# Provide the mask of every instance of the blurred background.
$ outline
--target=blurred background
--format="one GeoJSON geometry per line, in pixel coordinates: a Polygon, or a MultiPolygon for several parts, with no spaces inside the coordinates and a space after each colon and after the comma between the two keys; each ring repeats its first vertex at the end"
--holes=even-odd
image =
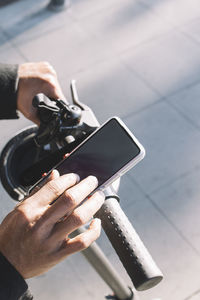
{"type": "MultiPolygon", "coordinates": [[[[48,61],[54,66],[65,94],[70,100],[69,85],[72,78],[76,79],[80,99],[91,107],[101,122],[114,115],[119,115],[146,148],[146,158],[126,175],[122,178],[120,187],[121,205],[164,274],[164,280],[156,287],[148,291],[139,293],[141,300],[196,300],[200,298],[200,157],[200,8],[198,0],[73,0],[66,2],[66,9],[59,12],[51,11],[47,8],[49,1],[43,0],[26,0],[10,1],[0,1],[0,61],[4,63],[21,63],[31,61],[48,61]]],[[[111,292],[80,253],[72,256],[46,274],[30,280],[28,285],[37,300],[92,299],[99,300],[111,292]]],[[[21,116],[20,120],[0,121],[0,145],[1,149],[14,133],[31,123],[21,116]]],[[[103,232],[98,243],[124,279],[130,285],[130,281],[103,232]]],[[[16,204],[9,197],[1,186],[1,220],[16,204]]]]}

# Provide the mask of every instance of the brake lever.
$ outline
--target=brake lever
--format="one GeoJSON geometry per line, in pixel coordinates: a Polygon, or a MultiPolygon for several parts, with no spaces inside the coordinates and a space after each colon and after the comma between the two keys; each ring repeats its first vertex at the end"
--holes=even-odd
{"type": "Polygon", "coordinates": [[[95,130],[100,125],[92,111],[87,105],[83,104],[78,100],[78,96],[74,80],[71,84],[71,89],[73,105],[66,104],[65,101],[46,98],[34,100],[34,105],[39,109],[39,113],[41,124],[35,137],[34,138],[35,143],[41,155],[37,162],[33,164],[24,171],[21,176],[21,183],[27,185],[32,185],[40,179],[43,173],[49,171],[62,160],[64,155],[71,152],[76,147],[95,130]],[[72,121],[68,119],[70,110],[72,121]],[[42,112],[45,114],[41,116],[42,112]]]}
{"type": "Polygon", "coordinates": [[[80,102],[77,91],[76,86],[76,81],[74,80],[72,80],[70,85],[71,93],[73,104],[79,107],[82,111],[82,122],[88,125],[88,127],[95,128],[95,129],[99,127],[100,125],[96,118],[96,117],[93,112],[87,105],[80,102]]]}

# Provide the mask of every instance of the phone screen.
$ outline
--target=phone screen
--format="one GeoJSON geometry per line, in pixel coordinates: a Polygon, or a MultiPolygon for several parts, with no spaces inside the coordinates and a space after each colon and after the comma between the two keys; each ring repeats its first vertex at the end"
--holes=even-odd
{"type": "Polygon", "coordinates": [[[113,118],[105,124],[83,144],[63,161],[56,166],[55,168],[59,171],[60,175],[73,172],[78,174],[81,180],[86,177],[90,175],[96,176],[98,180],[99,186],[106,182],[110,178],[124,166],[133,159],[140,153],[140,149],[127,132],[120,124],[117,120],[113,118]]]}

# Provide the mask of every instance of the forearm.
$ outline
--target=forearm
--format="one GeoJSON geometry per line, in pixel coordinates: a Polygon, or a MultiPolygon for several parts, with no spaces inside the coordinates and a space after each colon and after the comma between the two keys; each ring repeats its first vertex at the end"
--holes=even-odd
{"type": "Polygon", "coordinates": [[[14,119],[18,118],[17,111],[16,113],[17,105],[17,95],[18,75],[18,65],[4,64],[0,64],[0,119],[14,119]]]}
{"type": "Polygon", "coordinates": [[[0,299],[3,300],[29,300],[33,299],[31,295],[30,295],[28,291],[28,287],[24,279],[3,255],[0,252],[0,299]]]}

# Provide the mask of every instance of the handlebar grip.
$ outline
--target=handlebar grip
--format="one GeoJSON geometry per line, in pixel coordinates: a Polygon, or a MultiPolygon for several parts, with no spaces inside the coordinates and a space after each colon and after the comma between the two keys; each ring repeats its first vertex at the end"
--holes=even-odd
{"type": "Polygon", "coordinates": [[[146,248],[121,208],[116,198],[112,197],[108,197],[105,202],[101,208],[96,214],[97,217],[101,219],[103,228],[111,243],[125,268],[133,283],[136,289],[140,291],[145,290],[151,288],[156,285],[161,281],[163,277],[162,273],[159,269],[146,248]]]}

